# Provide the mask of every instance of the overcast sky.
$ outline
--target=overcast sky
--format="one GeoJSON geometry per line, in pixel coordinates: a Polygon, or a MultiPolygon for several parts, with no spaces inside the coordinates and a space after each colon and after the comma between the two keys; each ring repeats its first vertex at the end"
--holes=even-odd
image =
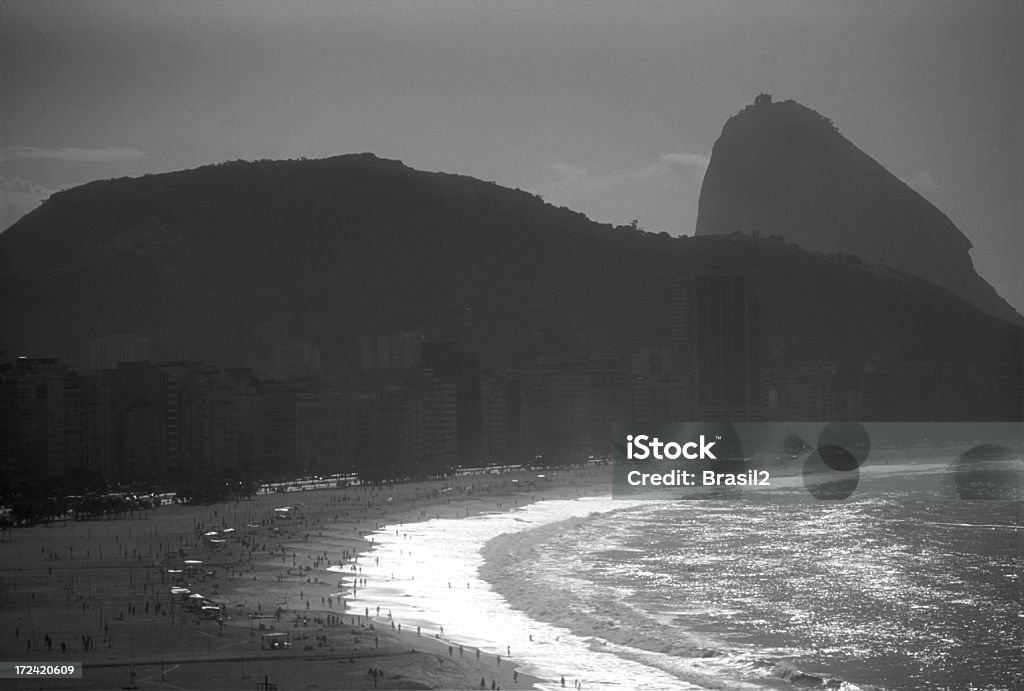
{"type": "Polygon", "coordinates": [[[234,2],[0,0],[0,167],[4,228],[53,190],[97,179],[182,169],[232,159],[317,157],[369,151],[421,169],[461,173],[534,192],[603,222],[626,223],[635,217],[645,229],[692,235],[703,168],[724,122],[764,90],[779,100],[794,99],[832,119],[846,137],[914,187],[949,216],[976,246],[972,254],[979,271],[1024,313],[1024,3],[1015,0],[810,2],[781,0],[654,2],[234,2]]]}

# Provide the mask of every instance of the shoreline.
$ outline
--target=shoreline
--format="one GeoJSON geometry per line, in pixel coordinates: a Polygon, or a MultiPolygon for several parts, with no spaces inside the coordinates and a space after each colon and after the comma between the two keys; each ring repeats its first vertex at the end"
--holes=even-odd
{"type": "MultiPolygon", "coordinates": [[[[363,547],[355,561],[368,559],[382,544],[374,541],[373,533],[439,519],[453,519],[457,521],[489,514],[502,514],[544,501],[569,500],[612,493],[610,469],[604,465],[543,472],[544,481],[536,480],[537,471],[520,471],[456,478],[452,481],[472,479],[476,481],[466,493],[464,486],[454,488],[462,494],[448,495],[443,503],[431,502],[412,516],[414,507],[407,507],[362,535],[363,547]]],[[[422,620],[422,635],[414,634],[407,622],[399,637],[418,651],[456,659],[460,656],[454,652],[464,648],[465,657],[483,660],[477,668],[489,675],[477,682],[475,676],[465,686],[440,684],[431,688],[495,688],[536,689],[541,679],[522,670],[531,661],[513,655],[509,657],[471,645],[460,635],[460,631],[445,630],[444,626],[434,620],[422,620]],[[479,685],[485,681],[493,686],[479,685]]],[[[398,617],[392,619],[371,609],[368,616],[371,621],[393,632],[396,628],[388,622],[400,623],[398,617]]],[[[408,591],[403,591],[403,597],[409,597],[408,591]]],[[[364,618],[368,615],[364,605],[364,618]]]]}
{"type": "MultiPolygon", "coordinates": [[[[351,570],[326,572],[328,566],[348,569],[366,559],[375,547],[372,533],[387,525],[405,525],[439,517],[458,518],[511,509],[545,499],[590,496],[611,490],[606,467],[546,471],[540,481],[535,470],[455,477],[445,480],[261,495],[251,500],[203,506],[170,505],[133,518],[59,523],[15,529],[0,546],[0,611],[9,624],[0,631],[0,652],[10,661],[83,662],[84,679],[42,681],[46,688],[108,688],[143,683],[171,688],[250,688],[259,680],[279,684],[279,688],[480,688],[480,682],[508,689],[532,689],[536,679],[516,669],[524,663],[514,657],[499,667],[491,661],[449,654],[447,641],[392,630],[387,621],[340,609],[343,601],[353,598],[351,570]],[[185,559],[201,561],[187,580],[191,589],[225,606],[223,621],[201,620],[170,600],[170,587],[185,559]],[[288,634],[293,644],[285,651],[260,650],[262,633],[288,634]],[[235,534],[222,549],[213,549],[202,533],[236,527],[235,534]],[[293,519],[275,519],[273,510],[293,505],[293,519]],[[247,523],[261,526],[247,532],[247,523]],[[371,668],[384,671],[371,677],[371,668]]],[[[10,681],[16,688],[40,685],[40,681],[10,681]]],[[[446,639],[458,640],[458,631],[450,631],[446,639]]]]}

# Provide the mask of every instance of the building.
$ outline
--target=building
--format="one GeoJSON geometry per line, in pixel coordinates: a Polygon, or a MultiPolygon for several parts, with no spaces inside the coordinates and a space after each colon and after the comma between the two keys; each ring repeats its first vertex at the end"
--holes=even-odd
{"type": "Polygon", "coordinates": [[[424,370],[428,370],[441,380],[455,385],[458,446],[457,454],[465,460],[475,462],[479,461],[481,449],[481,370],[478,355],[458,351],[452,343],[428,342],[422,344],[420,365],[424,370]]]}
{"type": "Polygon", "coordinates": [[[297,469],[296,456],[296,385],[288,381],[267,381],[261,383],[261,392],[263,400],[263,449],[262,470],[275,476],[286,477],[294,475],[297,469]]]}
{"type": "Polygon", "coordinates": [[[89,340],[90,370],[115,370],[118,364],[124,362],[146,362],[150,360],[149,345],[149,340],[133,334],[111,334],[104,337],[89,340]]]}
{"type": "Polygon", "coordinates": [[[8,487],[23,481],[65,480],[83,470],[109,477],[111,471],[110,391],[99,376],[81,374],[55,359],[21,357],[0,366],[0,482],[8,487]]]}
{"type": "Polygon", "coordinates": [[[18,357],[12,365],[5,366],[0,384],[0,411],[3,421],[0,429],[1,481],[8,487],[21,480],[39,482],[63,476],[66,458],[65,437],[65,425],[66,415],[64,394],[66,381],[72,374],[65,365],[54,359],[18,357]]]}
{"type": "Polygon", "coordinates": [[[634,422],[655,423],[675,421],[688,421],[694,418],[685,395],[686,390],[680,382],[635,376],[630,384],[629,415],[626,419],[634,422]]]}
{"type": "Polygon", "coordinates": [[[521,375],[522,392],[527,418],[527,428],[529,435],[529,445],[532,451],[582,453],[590,450],[591,432],[591,393],[590,378],[586,372],[573,371],[557,366],[545,366],[526,371],[521,375]]]}
{"type": "Polygon", "coordinates": [[[409,474],[431,468],[439,468],[454,464],[458,447],[457,386],[428,371],[410,370],[402,371],[377,370],[363,373],[357,378],[353,392],[353,448],[356,472],[394,471],[409,474]]]}
{"type": "Polygon", "coordinates": [[[835,421],[845,419],[844,404],[846,399],[839,385],[838,368],[819,366],[802,366],[794,369],[773,372],[764,376],[767,417],[774,421],[835,421]]]}
{"type": "Polygon", "coordinates": [[[580,364],[580,369],[586,373],[588,380],[588,402],[590,430],[588,444],[591,451],[608,448],[611,440],[612,428],[615,423],[628,419],[631,414],[630,395],[632,378],[630,372],[622,367],[618,360],[603,360],[593,359],[580,364]]]}
{"type": "Polygon", "coordinates": [[[296,462],[305,473],[328,474],[352,472],[354,465],[354,434],[353,399],[350,391],[341,387],[320,386],[296,395],[296,462]]]}
{"type": "Polygon", "coordinates": [[[722,269],[711,269],[680,278],[673,290],[672,345],[680,354],[684,370],[692,384],[692,393],[695,415],[702,420],[724,419],[738,421],[760,420],[764,417],[761,396],[761,368],[758,289],[756,272],[722,269]]]}
{"type": "Polygon", "coordinates": [[[424,342],[424,336],[419,333],[399,333],[387,335],[371,335],[363,336],[361,340],[361,359],[362,369],[367,370],[385,369],[394,370],[408,369],[420,365],[421,349],[424,342]]]}
{"type": "Polygon", "coordinates": [[[524,431],[520,387],[520,383],[516,378],[500,376],[491,376],[482,381],[481,388],[481,457],[487,463],[514,463],[522,460],[524,431]]]}
{"type": "Polygon", "coordinates": [[[322,372],[320,348],[304,341],[291,340],[274,347],[274,369],[283,375],[296,378],[306,378],[318,376],[322,372]]]}
{"type": "Polygon", "coordinates": [[[458,388],[455,383],[446,381],[429,373],[425,372],[406,383],[400,414],[402,435],[400,451],[403,458],[434,463],[447,463],[454,462],[459,446],[458,388]]]}

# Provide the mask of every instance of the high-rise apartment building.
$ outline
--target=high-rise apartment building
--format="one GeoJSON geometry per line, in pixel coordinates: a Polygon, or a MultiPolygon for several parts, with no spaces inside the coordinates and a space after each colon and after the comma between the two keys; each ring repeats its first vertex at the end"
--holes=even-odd
{"type": "Polygon", "coordinates": [[[133,334],[110,334],[101,338],[91,339],[89,343],[90,353],[90,370],[115,370],[118,364],[124,362],[145,362],[150,360],[149,347],[149,340],[133,334]]]}
{"type": "Polygon", "coordinates": [[[758,420],[764,418],[761,397],[759,311],[757,277],[753,272],[710,269],[683,277],[673,289],[673,345],[680,354],[691,383],[695,414],[700,419],[758,420]]]}

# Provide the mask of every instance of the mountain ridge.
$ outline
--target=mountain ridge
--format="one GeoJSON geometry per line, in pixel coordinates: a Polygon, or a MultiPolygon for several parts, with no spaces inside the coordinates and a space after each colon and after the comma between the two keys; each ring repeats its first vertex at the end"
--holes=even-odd
{"type": "Polygon", "coordinates": [[[854,256],[814,254],[777,238],[728,235],[681,238],[595,223],[578,212],[549,205],[535,195],[464,176],[415,170],[395,161],[359,154],[312,160],[236,162],[142,177],[99,181],[59,193],[0,236],[0,319],[9,326],[2,347],[83,363],[88,339],[122,331],[146,336],[159,359],[202,359],[230,364],[267,363],[276,344],[296,337],[320,345],[327,367],[341,372],[357,368],[360,335],[417,331],[477,353],[488,367],[524,367],[549,354],[625,358],[639,347],[670,345],[672,284],[681,275],[720,266],[759,271],[764,345],[769,364],[954,362],[973,367],[1020,369],[1021,329],[981,311],[940,288],[909,277],[894,267],[869,267],[854,256]]]}
{"type": "Polygon", "coordinates": [[[779,234],[809,250],[824,253],[849,252],[873,263],[890,265],[944,287],[997,316],[1024,325],[1024,318],[977,273],[970,257],[971,242],[941,210],[842,135],[828,118],[793,100],[774,102],[764,93],[757,100],[729,119],[714,145],[700,195],[696,235],[713,235],[733,232],[779,234]]]}

